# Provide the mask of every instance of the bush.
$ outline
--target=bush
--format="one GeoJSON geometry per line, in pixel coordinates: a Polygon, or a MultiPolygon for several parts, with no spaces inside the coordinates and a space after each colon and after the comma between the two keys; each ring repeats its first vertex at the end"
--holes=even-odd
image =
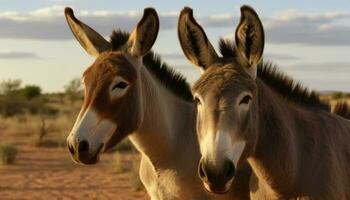
{"type": "Polygon", "coordinates": [[[31,141],[32,145],[39,147],[41,146],[50,147],[54,147],[61,146],[62,141],[60,140],[55,141],[51,140],[45,140],[47,136],[49,133],[58,131],[54,129],[58,129],[53,125],[59,125],[59,122],[56,122],[57,118],[55,117],[51,117],[42,111],[39,114],[38,118],[39,122],[36,127],[34,131],[34,134],[31,141]]]}
{"type": "Polygon", "coordinates": [[[30,100],[31,99],[36,98],[40,96],[41,96],[41,88],[38,86],[32,85],[28,85],[26,86],[22,89],[21,90],[21,91],[25,98],[30,100]]]}
{"type": "Polygon", "coordinates": [[[0,96],[0,114],[5,117],[10,117],[15,115],[24,114],[27,103],[25,99],[21,95],[17,95],[11,94],[13,95],[4,95],[0,96]]]}
{"type": "Polygon", "coordinates": [[[343,96],[342,92],[333,92],[331,96],[332,96],[332,99],[336,100],[342,98],[343,96]]]}
{"type": "Polygon", "coordinates": [[[14,144],[10,143],[6,143],[2,142],[4,143],[0,143],[0,164],[3,165],[12,164],[14,161],[16,157],[17,153],[17,148],[14,144]]]}
{"type": "Polygon", "coordinates": [[[10,94],[16,93],[20,90],[21,84],[21,80],[17,79],[13,80],[9,79],[9,80],[2,81],[0,84],[0,94],[4,95],[8,96],[6,95],[12,95],[10,94]]]}
{"type": "Polygon", "coordinates": [[[32,114],[36,114],[44,110],[49,110],[52,112],[54,111],[46,106],[47,102],[46,98],[41,97],[41,87],[33,85],[28,85],[23,88],[21,86],[21,80],[8,80],[0,83],[0,114],[5,117],[11,117],[16,115],[20,115],[28,112],[32,114]]]}
{"type": "Polygon", "coordinates": [[[75,102],[77,100],[82,99],[83,95],[83,90],[81,84],[81,80],[78,78],[71,80],[68,84],[64,86],[65,94],[67,95],[71,102],[75,102]]]}

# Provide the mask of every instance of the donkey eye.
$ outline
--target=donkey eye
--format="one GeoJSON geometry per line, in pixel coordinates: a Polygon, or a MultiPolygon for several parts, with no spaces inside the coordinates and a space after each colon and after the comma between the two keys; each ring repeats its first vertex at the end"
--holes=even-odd
{"type": "Polygon", "coordinates": [[[239,105],[244,104],[248,104],[252,99],[253,98],[249,95],[247,95],[243,97],[239,104],[239,105]]]}
{"type": "Polygon", "coordinates": [[[194,100],[193,100],[195,104],[200,105],[201,103],[200,99],[198,97],[194,97],[194,100]]]}
{"type": "Polygon", "coordinates": [[[128,85],[129,84],[123,81],[122,81],[120,82],[119,82],[113,86],[112,90],[117,89],[115,88],[121,89],[125,89],[128,85]]]}

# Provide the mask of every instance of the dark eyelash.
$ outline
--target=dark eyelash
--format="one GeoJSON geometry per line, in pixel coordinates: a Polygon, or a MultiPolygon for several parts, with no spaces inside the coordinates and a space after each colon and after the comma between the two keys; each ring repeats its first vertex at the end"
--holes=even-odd
{"type": "Polygon", "coordinates": [[[239,105],[244,104],[248,104],[252,99],[253,98],[249,95],[245,95],[247,96],[244,96],[242,100],[240,101],[239,105]]]}
{"type": "Polygon", "coordinates": [[[117,89],[115,88],[123,89],[127,87],[129,85],[125,82],[122,81],[113,86],[112,90],[117,89]]]}

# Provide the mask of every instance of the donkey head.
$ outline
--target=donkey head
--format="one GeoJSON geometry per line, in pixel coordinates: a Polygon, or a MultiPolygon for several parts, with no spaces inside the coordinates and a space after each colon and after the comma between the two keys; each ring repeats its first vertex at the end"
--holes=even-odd
{"type": "Polygon", "coordinates": [[[202,74],[199,80],[197,80],[192,89],[192,92],[198,105],[197,124],[197,132],[202,158],[198,168],[200,177],[208,191],[218,193],[223,193],[228,191],[232,183],[236,169],[240,167],[254,147],[256,139],[254,122],[256,123],[255,111],[257,96],[257,87],[256,83],[257,65],[262,57],[264,45],[264,33],[262,25],[255,11],[246,5],[241,8],[241,19],[236,31],[235,40],[236,54],[229,59],[218,56],[202,28],[194,19],[192,9],[186,8],[181,12],[178,25],[178,34],[181,46],[185,55],[193,64],[201,69],[202,74]]]}
{"type": "Polygon", "coordinates": [[[84,72],[82,79],[85,92],[83,105],[74,125],[67,139],[67,145],[73,159],[77,162],[85,164],[93,164],[98,161],[100,153],[115,145],[129,134],[137,130],[143,120],[141,91],[140,68],[143,67],[142,60],[143,56],[149,52],[155,41],[159,30],[159,20],[156,11],[152,8],[146,8],[141,20],[133,31],[126,43],[116,49],[98,33],[75,17],[71,8],[65,8],[65,14],[68,24],[74,35],[84,49],[92,56],[96,58],[95,62],[84,72]]]}

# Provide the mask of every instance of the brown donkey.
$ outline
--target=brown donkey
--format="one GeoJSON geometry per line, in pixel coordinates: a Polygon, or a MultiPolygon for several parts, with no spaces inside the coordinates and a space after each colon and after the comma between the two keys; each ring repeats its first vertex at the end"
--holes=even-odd
{"type": "Polygon", "coordinates": [[[159,58],[150,51],[157,37],[159,26],[159,22],[156,10],[149,8],[145,9],[143,17],[131,35],[119,31],[114,32],[109,42],[87,25],[75,18],[71,9],[67,8],[65,12],[68,23],[74,35],[87,52],[96,58],[95,62],[84,72],[82,79],[85,86],[85,99],[81,111],[71,132],[67,139],[68,147],[73,158],[76,162],[86,164],[93,164],[97,162],[101,152],[107,150],[115,145],[122,139],[128,136],[141,154],[140,177],[146,189],[152,200],[165,199],[199,199],[203,200],[212,199],[249,199],[249,185],[250,169],[248,165],[240,174],[234,190],[224,195],[218,195],[207,193],[203,188],[200,180],[197,175],[197,170],[200,154],[195,132],[196,107],[193,103],[190,89],[185,79],[161,62],[159,58]]]}
{"type": "Polygon", "coordinates": [[[220,45],[223,57],[219,57],[200,26],[195,20],[191,8],[185,8],[180,15],[178,27],[178,34],[183,51],[187,58],[195,65],[201,68],[203,72],[200,78],[193,86],[192,92],[198,104],[197,123],[197,133],[202,157],[199,167],[199,174],[207,191],[216,192],[223,188],[228,189],[235,178],[235,173],[247,160],[253,170],[253,175],[250,181],[251,199],[293,199],[302,198],[309,199],[346,200],[350,199],[350,121],[331,113],[328,104],[322,103],[316,94],[305,89],[277,71],[271,64],[258,64],[263,54],[264,42],[264,29],[255,10],[245,5],[241,9],[241,18],[235,34],[235,44],[222,40],[220,45]]]}

